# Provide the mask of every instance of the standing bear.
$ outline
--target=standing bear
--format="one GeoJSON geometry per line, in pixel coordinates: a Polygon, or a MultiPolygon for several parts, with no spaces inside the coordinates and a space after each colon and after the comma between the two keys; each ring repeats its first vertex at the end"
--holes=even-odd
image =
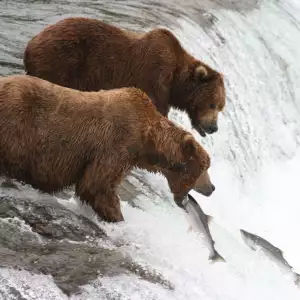
{"type": "Polygon", "coordinates": [[[83,91],[97,91],[101,89],[110,89],[133,86],[145,91],[162,115],[167,116],[171,106],[184,111],[189,115],[193,127],[203,136],[214,133],[218,130],[217,122],[219,113],[225,107],[225,91],[223,75],[214,70],[185,51],[176,37],[169,30],[158,28],[145,33],[138,33],[118,28],[94,19],[77,17],[62,20],[46,28],[30,40],[24,54],[24,62],[26,73],[49,81],[59,85],[83,91]]]}
{"type": "Polygon", "coordinates": [[[206,170],[210,167],[210,156],[196,141],[191,134],[182,129],[160,114],[146,94],[140,90],[132,87],[96,92],[84,92],[63,87],[35,77],[24,75],[15,75],[0,78],[0,174],[23,182],[44,192],[51,193],[75,184],[76,195],[84,202],[88,203],[103,220],[111,222],[123,221],[123,217],[120,208],[120,201],[115,189],[134,166],[161,173],[167,177],[176,202],[180,206],[183,199],[192,188],[208,197],[215,189],[206,170]]]}

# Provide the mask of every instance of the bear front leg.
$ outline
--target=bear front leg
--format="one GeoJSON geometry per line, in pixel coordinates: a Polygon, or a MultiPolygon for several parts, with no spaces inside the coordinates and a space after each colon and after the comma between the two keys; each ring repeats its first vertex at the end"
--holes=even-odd
{"type": "Polygon", "coordinates": [[[151,97],[152,101],[156,108],[163,116],[167,117],[170,109],[169,104],[169,92],[161,89],[160,90],[156,92],[155,96],[153,96],[151,97]]]}
{"type": "Polygon", "coordinates": [[[86,203],[92,207],[95,212],[103,221],[110,222],[117,222],[124,221],[123,214],[122,216],[120,201],[118,196],[114,190],[112,189],[107,190],[99,188],[97,192],[90,188],[89,189],[80,182],[76,186],[76,195],[79,196],[81,201],[86,203]]]}
{"type": "Polygon", "coordinates": [[[159,99],[158,101],[154,101],[156,102],[154,103],[156,107],[156,108],[163,116],[167,117],[170,109],[168,104],[169,103],[164,100],[160,102],[159,103],[159,99]]]}
{"type": "Polygon", "coordinates": [[[172,66],[170,67],[171,66],[167,67],[163,70],[157,69],[157,76],[158,80],[156,81],[154,86],[153,89],[154,93],[153,94],[153,101],[157,109],[163,116],[167,117],[170,109],[170,91],[171,85],[173,78],[172,66]]]}
{"type": "Polygon", "coordinates": [[[106,192],[101,192],[96,195],[93,205],[93,208],[98,215],[103,220],[107,222],[119,222],[124,221],[124,218],[121,211],[121,207],[119,198],[115,191],[108,191],[110,192],[104,191],[106,192]]]}
{"type": "MultiPolygon", "coordinates": [[[[84,171],[82,176],[76,185],[75,191],[77,196],[84,202],[91,206],[100,218],[108,222],[118,222],[124,220],[121,210],[120,201],[115,189],[115,186],[122,180],[124,171],[120,171],[119,167],[114,170],[112,168],[113,164],[109,161],[107,167],[104,162],[101,163],[95,160],[94,162],[88,165],[84,171]],[[109,173],[105,172],[106,169],[109,173]]],[[[120,164],[116,164],[118,167],[120,164]]]]}

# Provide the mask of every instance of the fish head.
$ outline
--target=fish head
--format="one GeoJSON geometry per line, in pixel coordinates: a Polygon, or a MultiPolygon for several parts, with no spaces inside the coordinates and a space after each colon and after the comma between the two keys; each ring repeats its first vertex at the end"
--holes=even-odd
{"type": "Polygon", "coordinates": [[[255,250],[257,249],[257,241],[256,237],[252,234],[242,229],[240,229],[240,231],[242,238],[245,243],[250,249],[255,250]]]}

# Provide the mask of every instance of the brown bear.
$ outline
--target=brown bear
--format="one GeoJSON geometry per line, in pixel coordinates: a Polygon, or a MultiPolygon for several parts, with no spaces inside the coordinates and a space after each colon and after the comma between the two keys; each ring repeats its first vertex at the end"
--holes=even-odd
{"type": "Polygon", "coordinates": [[[133,86],[141,89],[149,96],[161,114],[167,117],[170,106],[187,112],[195,129],[203,136],[214,133],[218,130],[217,120],[219,113],[225,107],[225,91],[223,75],[192,56],[183,48],[177,38],[169,30],[158,28],[145,33],[137,33],[115,27],[95,19],[76,17],[62,20],[53,25],[46,28],[34,37],[29,42],[24,53],[24,64],[27,74],[38,77],[63,86],[84,91],[97,91],[101,89],[110,89],[133,86]]]}
{"type": "Polygon", "coordinates": [[[0,174],[26,183],[44,192],[51,193],[74,184],[76,195],[83,201],[91,205],[97,214],[105,221],[114,222],[123,220],[116,188],[133,167],[145,168],[150,171],[161,172],[169,177],[170,187],[176,199],[183,197],[193,188],[208,197],[215,189],[209,178],[207,171],[210,166],[210,156],[196,141],[191,134],[182,129],[160,114],[146,94],[142,91],[133,87],[94,92],[84,92],[60,86],[38,78],[26,75],[16,75],[0,78],[0,174]]]}

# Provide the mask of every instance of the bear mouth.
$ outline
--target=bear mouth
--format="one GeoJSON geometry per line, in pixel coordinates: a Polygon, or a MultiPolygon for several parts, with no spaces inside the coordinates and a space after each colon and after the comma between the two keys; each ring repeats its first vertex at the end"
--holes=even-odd
{"type": "Polygon", "coordinates": [[[197,129],[198,133],[203,137],[206,137],[206,133],[203,127],[199,124],[198,123],[197,129]]]}

